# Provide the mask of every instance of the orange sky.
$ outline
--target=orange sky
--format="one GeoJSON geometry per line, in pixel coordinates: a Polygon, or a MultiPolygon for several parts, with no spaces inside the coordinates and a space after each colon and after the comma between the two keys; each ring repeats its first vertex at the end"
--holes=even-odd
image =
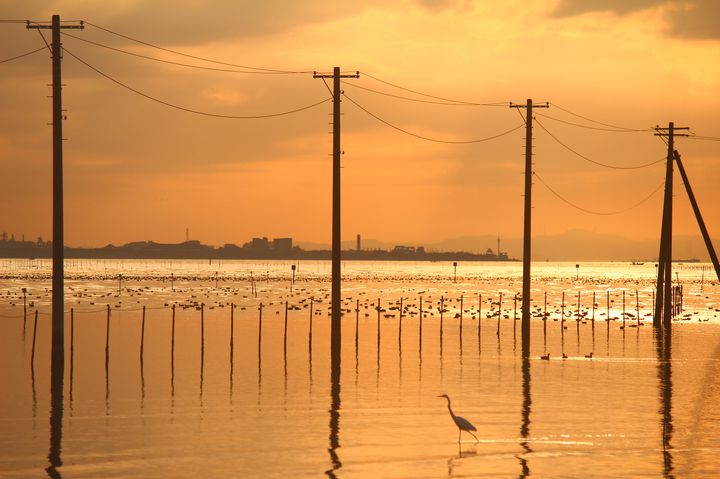
{"type": "MultiPolygon", "coordinates": [[[[632,128],[647,128],[672,121],[700,135],[720,136],[720,25],[720,5],[712,1],[527,1],[415,0],[267,2],[219,0],[201,2],[155,1],[37,1],[3,6],[3,18],[43,20],[58,12],[64,19],[80,19],[164,47],[237,64],[292,70],[327,70],[336,65],[437,96],[476,102],[547,101],[593,119],[632,128]]],[[[291,236],[297,240],[330,243],[331,103],[289,116],[258,120],[232,120],[205,117],[167,108],[119,87],[66,54],[63,62],[65,121],[66,244],[89,246],[143,240],[181,242],[189,226],[191,237],[210,244],[243,243],[253,236],[291,236]]],[[[343,101],[343,239],[352,239],[356,233],[390,242],[432,242],[453,237],[490,234],[516,238],[522,235],[523,129],[485,143],[460,145],[429,142],[397,132],[343,101]]],[[[46,51],[0,66],[0,205],[0,229],[30,238],[51,236],[51,145],[50,59],[46,51]]],[[[252,115],[289,110],[328,98],[327,88],[310,74],[268,75],[202,71],[132,57],[65,37],[63,47],[97,68],[140,91],[184,107],[227,115],[252,115]]],[[[608,212],[623,209],[643,199],[663,182],[663,165],[624,171],[598,167],[572,154],[535,125],[535,171],[558,193],[586,209],[608,212]]],[[[410,132],[445,140],[465,140],[495,135],[522,123],[517,111],[503,106],[448,106],[398,100],[347,85],[344,92],[373,113],[410,132]]],[[[579,228],[642,240],[659,236],[662,193],[630,211],[614,216],[592,216],[567,206],[536,180],[534,187],[534,232],[541,236],[579,228]]],[[[614,165],[635,165],[665,157],[665,146],[650,133],[611,132],[579,128],[537,115],[537,119],[559,139],[590,159],[614,165]]],[[[720,141],[678,140],[678,145],[712,235],[720,237],[720,141]]],[[[40,36],[21,24],[0,24],[0,60],[42,47],[40,36]]],[[[201,63],[143,46],[90,26],[72,35],[136,53],[178,62],[201,63]]],[[[677,176],[675,234],[699,234],[677,176]]],[[[422,98],[361,75],[353,84],[397,95],[422,98]]],[[[594,125],[553,106],[538,113],[573,122],[594,125]]]]}

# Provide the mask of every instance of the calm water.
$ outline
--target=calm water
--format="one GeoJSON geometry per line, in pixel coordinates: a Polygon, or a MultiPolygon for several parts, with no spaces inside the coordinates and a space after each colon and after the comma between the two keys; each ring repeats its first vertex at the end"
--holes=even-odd
{"type": "MultiPolygon", "coordinates": [[[[720,472],[720,409],[720,287],[703,265],[675,265],[684,290],[685,310],[664,343],[656,341],[650,319],[655,265],[537,263],[534,268],[531,358],[524,362],[520,356],[520,327],[514,297],[521,288],[520,263],[460,263],[455,281],[453,266],[442,263],[386,263],[352,262],[345,264],[343,335],[340,379],[332,382],[329,346],[329,262],[301,262],[291,294],[288,262],[68,261],[65,388],[59,473],[64,477],[342,477],[716,477],[720,472]],[[454,411],[476,424],[479,442],[464,434],[460,445],[441,393],[450,395],[454,411]],[[143,305],[145,309],[144,356],[140,357],[143,305]],[[285,337],[285,300],[290,304],[285,337]],[[420,341],[420,296],[424,304],[420,341]],[[260,338],[259,303],[263,306],[260,338]],[[403,300],[402,335],[399,313],[403,300]]],[[[0,267],[0,477],[44,477],[50,445],[50,331],[49,262],[1,260],[0,267]],[[31,365],[35,310],[38,314],[34,370],[31,365]],[[22,287],[28,288],[26,321],[23,312],[22,287]]]]}

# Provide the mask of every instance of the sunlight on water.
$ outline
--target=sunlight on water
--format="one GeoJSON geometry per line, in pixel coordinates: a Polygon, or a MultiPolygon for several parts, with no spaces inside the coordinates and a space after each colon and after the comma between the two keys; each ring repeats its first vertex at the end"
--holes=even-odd
{"type": "MultiPolygon", "coordinates": [[[[720,286],[699,264],[675,266],[684,289],[684,309],[665,341],[656,340],[651,319],[655,265],[538,263],[534,266],[531,356],[527,362],[520,357],[519,300],[521,265],[517,263],[459,264],[456,280],[452,265],[437,263],[389,263],[349,262],[344,264],[341,380],[331,381],[329,314],[329,262],[301,262],[291,294],[289,262],[115,261],[68,261],[66,288],[66,362],[60,474],[64,477],[400,477],[711,477],[717,472],[720,432],[720,348],[718,316],[720,286]],[[455,428],[443,394],[450,396],[454,412],[475,424],[479,441],[455,428]]],[[[48,468],[50,391],[49,262],[3,259],[0,283],[0,388],[0,477],[39,477],[48,468]],[[24,311],[22,288],[27,288],[27,316],[24,311]]]]}

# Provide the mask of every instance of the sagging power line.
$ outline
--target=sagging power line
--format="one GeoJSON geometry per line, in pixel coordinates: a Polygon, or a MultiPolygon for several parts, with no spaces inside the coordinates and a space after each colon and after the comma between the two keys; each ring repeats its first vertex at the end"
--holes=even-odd
{"type": "Polygon", "coordinates": [[[257,71],[288,74],[305,74],[314,73],[310,70],[287,70],[266,68],[244,65],[216,60],[189,54],[175,50],[167,48],[145,41],[111,30],[88,21],[85,21],[85,24],[97,29],[139,44],[173,54],[184,57],[220,65],[257,71]]]}
{"type": "Polygon", "coordinates": [[[124,88],[140,96],[168,107],[186,112],[204,116],[228,119],[261,119],[289,115],[313,108],[331,100],[331,98],[326,98],[308,105],[285,111],[258,115],[233,115],[212,113],[185,107],[169,102],[143,92],[120,81],[98,69],[65,48],[64,51],[79,62],[103,77],[124,88]]]}
{"type": "Polygon", "coordinates": [[[438,143],[453,144],[467,144],[480,143],[499,138],[515,131],[525,126],[522,124],[497,134],[482,138],[469,140],[445,140],[429,137],[415,133],[397,126],[390,122],[373,113],[364,107],[344,93],[341,94],[361,110],[378,121],[398,131],[413,137],[424,140],[438,143]]]}
{"type": "Polygon", "coordinates": [[[610,169],[623,170],[631,170],[640,169],[652,166],[662,162],[664,158],[651,162],[639,165],[623,166],[612,165],[596,161],[580,153],[562,141],[555,135],[548,130],[537,118],[536,121],[541,128],[555,141],[566,149],[582,159],[599,166],[610,169]]]}
{"type": "Polygon", "coordinates": [[[554,189],[547,183],[542,178],[535,170],[534,175],[546,189],[559,199],[570,206],[578,210],[588,214],[602,216],[611,216],[621,214],[632,210],[640,206],[646,202],[656,194],[657,194],[664,185],[664,181],[659,184],[651,193],[636,203],[628,207],[619,210],[604,212],[592,210],[581,206],[569,200],[554,189]]]}

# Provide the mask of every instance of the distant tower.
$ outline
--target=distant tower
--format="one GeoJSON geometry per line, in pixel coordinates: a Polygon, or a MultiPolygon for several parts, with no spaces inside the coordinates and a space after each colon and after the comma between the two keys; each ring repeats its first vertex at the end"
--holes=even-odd
{"type": "Polygon", "coordinates": [[[357,234],[356,239],[356,250],[359,251],[361,250],[361,235],[359,234],[357,234]]]}
{"type": "Polygon", "coordinates": [[[497,243],[497,254],[499,257],[500,253],[500,237],[498,234],[497,243]]]}
{"type": "Polygon", "coordinates": [[[190,228],[186,227],[186,242],[189,241],[189,229],[190,228]]]}

